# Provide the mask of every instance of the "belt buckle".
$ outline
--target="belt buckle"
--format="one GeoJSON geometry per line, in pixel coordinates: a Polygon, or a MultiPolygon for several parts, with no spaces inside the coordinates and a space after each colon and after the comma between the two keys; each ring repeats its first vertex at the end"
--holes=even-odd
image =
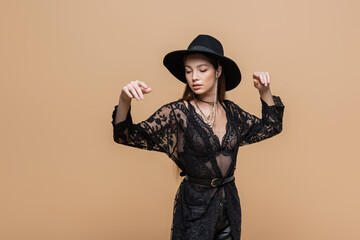
{"type": "Polygon", "coordinates": [[[222,184],[221,183],[220,181],[220,184],[216,185],[215,182],[216,181],[222,180],[219,178],[215,178],[211,180],[211,184],[209,184],[213,187],[216,187],[222,184]]]}

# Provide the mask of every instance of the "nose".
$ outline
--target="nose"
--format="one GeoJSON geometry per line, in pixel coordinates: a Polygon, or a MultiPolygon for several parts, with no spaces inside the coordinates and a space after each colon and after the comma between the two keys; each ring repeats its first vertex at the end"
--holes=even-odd
{"type": "Polygon", "coordinates": [[[192,77],[193,81],[198,80],[198,75],[197,77],[196,71],[193,71],[192,77]]]}

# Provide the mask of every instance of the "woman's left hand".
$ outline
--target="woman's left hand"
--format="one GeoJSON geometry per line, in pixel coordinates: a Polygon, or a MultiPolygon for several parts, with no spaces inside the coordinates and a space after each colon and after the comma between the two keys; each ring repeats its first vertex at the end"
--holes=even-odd
{"type": "Polygon", "coordinates": [[[254,72],[253,75],[253,79],[254,87],[258,89],[260,93],[261,92],[264,92],[268,90],[269,90],[270,80],[270,74],[267,72],[254,72]]]}

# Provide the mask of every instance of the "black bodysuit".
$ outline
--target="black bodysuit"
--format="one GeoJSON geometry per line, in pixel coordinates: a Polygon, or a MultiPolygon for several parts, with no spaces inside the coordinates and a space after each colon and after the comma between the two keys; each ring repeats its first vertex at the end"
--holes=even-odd
{"type": "MultiPolygon", "coordinates": [[[[226,99],[222,104],[226,112],[227,121],[225,134],[223,139],[219,139],[196,111],[193,105],[188,102],[186,107],[184,100],[179,100],[166,104],[161,107],[146,120],[136,124],[132,123],[131,106],[125,120],[115,124],[115,118],[118,105],[115,106],[112,114],[113,136],[115,142],[126,145],[143,149],[158,151],[166,153],[182,171],[182,173],[193,177],[210,179],[229,176],[233,175],[236,167],[236,160],[239,146],[258,142],[271,137],[281,132],[284,106],[279,96],[273,96],[275,105],[269,106],[260,98],[262,105],[262,119],[250,114],[231,101],[226,99]]],[[[183,179],[177,191],[174,202],[171,240],[208,240],[214,238],[216,222],[219,214],[219,203],[223,194],[225,195],[227,212],[231,228],[231,233],[234,240],[239,240],[241,231],[241,208],[237,189],[234,180],[220,187],[214,187],[192,183],[183,179]]]]}

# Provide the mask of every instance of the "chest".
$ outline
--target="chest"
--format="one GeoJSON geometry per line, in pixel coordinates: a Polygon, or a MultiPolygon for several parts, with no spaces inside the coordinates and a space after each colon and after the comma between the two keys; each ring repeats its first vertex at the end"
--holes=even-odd
{"type": "Polygon", "coordinates": [[[221,141],[224,137],[226,133],[227,129],[226,127],[227,123],[226,112],[224,112],[217,114],[216,117],[214,124],[212,128],[213,132],[218,138],[221,141]]]}
{"type": "MultiPolygon", "coordinates": [[[[188,106],[189,110],[189,118],[187,135],[191,140],[191,144],[198,153],[202,150],[209,151],[205,149],[211,149],[216,150],[222,149],[227,150],[231,150],[235,147],[236,143],[234,128],[231,123],[231,116],[224,105],[217,110],[215,120],[213,126],[208,125],[202,116],[202,115],[193,105],[189,104],[188,106]]],[[[207,112],[202,112],[205,114],[207,112]]]]}

